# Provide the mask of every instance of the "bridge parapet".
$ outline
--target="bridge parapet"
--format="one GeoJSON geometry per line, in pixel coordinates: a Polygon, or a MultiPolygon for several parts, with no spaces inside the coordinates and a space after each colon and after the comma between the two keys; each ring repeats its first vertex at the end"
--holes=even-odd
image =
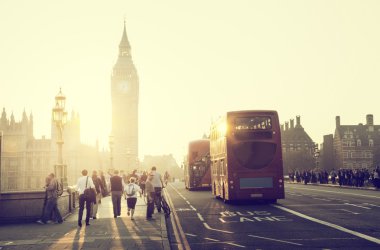
{"type": "MultiPolygon", "coordinates": [[[[11,223],[19,223],[32,222],[36,221],[41,218],[44,203],[45,195],[45,191],[41,190],[42,191],[20,192],[14,192],[0,193],[0,224],[11,223]]],[[[58,198],[58,206],[62,216],[66,216],[73,211],[78,204],[77,200],[78,198],[76,193],[74,187],[68,187],[64,192],[61,197],[58,198]]]]}

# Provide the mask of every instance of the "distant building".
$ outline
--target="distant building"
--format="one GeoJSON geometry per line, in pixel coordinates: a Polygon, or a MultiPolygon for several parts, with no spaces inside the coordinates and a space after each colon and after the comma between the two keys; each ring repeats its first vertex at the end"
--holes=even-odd
{"type": "MultiPolygon", "coordinates": [[[[44,137],[40,139],[35,139],[33,133],[33,117],[31,113],[29,118],[24,110],[21,121],[16,122],[13,114],[8,118],[4,107],[0,119],[0,133],[2,133],[2,144],[0,148],[1,161],[0,176],[0,192],[27,191],[41,190],[44,185],[45,178],[49,173],[54,172],[54,166],[57,161],[57,146],[56,142],[57,136],[55,124],[52,120],[51,129],[51,140],[44,137]]],[[[74,185],[83,168],[90,170],[101,168],[104,163],[104,158],[97,147],[88,146],[80,143],[80,126],[79,115],[73,112],[71,118],[66,124],[63,131],[64,140],[63,151],[63,160],[67,167],[67,176],[69,185],[74,185]]]]}
{"type": "Polygon", "coordinates": [[[366,124],[359,123],[358,125],[341,125],[339,116],[336,116],[336,127],[334,137],[334,167],[338,169],[341,168],[347,168],[351,169],[358,168],[372,168],[380,163],[380,125],[374,125],[373,115],[369,114],[366,117],[366,124]]]}
{"type": "Polygon", "coordinates": [[[171,154],[167,155],[159,155],[155,156],[149,155],[145,155],[143,160],[141,164],[142,166],[142,170],[145,170],[150,171],[150,170],[152,166],[156,166],[158,171],[163,175],[167,170],[168,172],[172,178],[176,178],[181,179],[183,178],[184,170],[180,168],[178,164],[174,158],[171,154]]]}
{"type": "Polygon", "coordinates": [[[282,148],[283,156],[284,174],[288,173],[290,171],[298,169],[299,170],[310,169],[315,167],[314,152],[314,148],[315,144],[310,137],[305,131],[301,124],[300,116],[296,116],[296,125],[294,125],[294,119],[290,119],[290,128],[288,122],[285,122],[285,125],[281,125],[281,130],[282,148]]]}
{"type": "Polygon", "coordinates": [[[334,152],[334,138],[333,134],[328,134],[330,135],[324,135],[323,139],[323,143],[321,144],[320,153],[320,167],[323,169],[330,171],[334,169],[335,169],[334,152]]]}

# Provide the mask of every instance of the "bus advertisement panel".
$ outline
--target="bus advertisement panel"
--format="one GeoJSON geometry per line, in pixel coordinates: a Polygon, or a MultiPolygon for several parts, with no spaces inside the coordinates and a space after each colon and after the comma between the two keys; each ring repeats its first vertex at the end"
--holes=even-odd
{"type": "Polygon", "coordinates": [[[199,140],[191,141],[188,146],[188,150],[187,159],[184,165],[185,167],[185,184],[186,188],[190,190],[199,189],[211,189],[211,182],[210,159],[210,140],[206,139],[199,140]]]}
{"type": "Polygon", "coordinates": [[[272,202],[285,197],[284,193],[283,172],[281,135],[278,115],[276,111],[239,111],[229,112],[211,125],[210,144],[212,187],[213,195],[221,198],[225,201],[242,200],[266,200],[272,202]]]}

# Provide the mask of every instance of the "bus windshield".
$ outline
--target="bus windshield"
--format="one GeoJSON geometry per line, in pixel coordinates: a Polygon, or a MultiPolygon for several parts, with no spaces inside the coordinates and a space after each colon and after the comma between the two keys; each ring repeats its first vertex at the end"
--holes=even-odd
{"type": "Polygon", "coordinates": [[[270,116],[257,116],[253,117],[239,117],[235,118],[234,124],[235,130],[240,131],[247,131],[264,130],[268,130],[272,129],[272,120],[270,116]]]}

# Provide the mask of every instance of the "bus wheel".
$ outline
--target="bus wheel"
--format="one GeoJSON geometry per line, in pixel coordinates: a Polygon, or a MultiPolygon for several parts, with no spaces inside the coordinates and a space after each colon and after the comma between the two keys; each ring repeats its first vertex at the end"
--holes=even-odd
{"type": "Polygon", "coordinates": [[[277,203],[277,199],[270,199],[269,201],[268,199],[268,203],[272,204],[276,204],[277,203]]]}

